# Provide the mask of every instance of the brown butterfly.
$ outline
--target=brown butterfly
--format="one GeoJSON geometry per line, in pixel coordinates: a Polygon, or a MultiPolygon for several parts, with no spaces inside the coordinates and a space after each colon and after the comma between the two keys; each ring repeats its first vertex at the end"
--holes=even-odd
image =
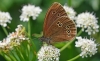
{"type": "Polygon", "coordinates": [[[53,3],[53,4],[49,9],[46,15],[44,23],[43,31],[43,35],[40,39],[45,42],[49,44],[52,44],[54,42],[59,42],[71,40],[76,36],[77,30],[75,24],[68,16],[66,12],[60,3],[56,2],[53,3]]]}

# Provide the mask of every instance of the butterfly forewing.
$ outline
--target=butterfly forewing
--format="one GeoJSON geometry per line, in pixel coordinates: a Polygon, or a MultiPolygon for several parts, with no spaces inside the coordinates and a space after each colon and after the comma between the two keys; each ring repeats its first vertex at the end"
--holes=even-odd
{"type": "Polygon", "coordinates": [[[46,37],[47,33],[47,31],[48,29],[54,21],[58,18],[62,16],[67,16],[66,12],[65,11],[61,5],[62,4],[56,2],[54,3],[53,4],[49,9],[46,15],[44,23],[43,33],[46,37]]]}

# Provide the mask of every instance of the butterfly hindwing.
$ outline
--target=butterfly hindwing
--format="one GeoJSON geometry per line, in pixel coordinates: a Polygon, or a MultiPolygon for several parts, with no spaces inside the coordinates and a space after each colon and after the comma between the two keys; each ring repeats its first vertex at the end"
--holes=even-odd
{"type": "Polygon", "coordinates": [[[66,16],[61,16],[61,17],[54,21],[48,29],[47,31],[48,35],[47,33],[46,37],[50,37],[52,39],[50,40],[54,42],[61,41],[66,41],[71,40],[76,36],[77,30],[74,22],[71,20],[66,16]]]}

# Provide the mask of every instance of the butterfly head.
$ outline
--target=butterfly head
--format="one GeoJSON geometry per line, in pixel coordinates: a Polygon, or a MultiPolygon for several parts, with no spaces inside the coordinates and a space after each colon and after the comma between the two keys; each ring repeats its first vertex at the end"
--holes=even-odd
{"type": "Polygon", "coordinates": [[[51,39],[43,36],[39,39],[43,42],[46,42],[47,44],[51,44],[50,41],[51,39]]]}

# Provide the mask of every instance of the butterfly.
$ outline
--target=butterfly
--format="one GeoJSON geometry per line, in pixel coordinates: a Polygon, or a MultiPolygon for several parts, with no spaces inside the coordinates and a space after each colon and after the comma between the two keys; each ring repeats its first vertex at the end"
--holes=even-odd
{"type": "Polygon", "coordinates": [[[49,9],[46,14],[45,20],[44,21],[43,32],[43,36],[39,39],[41,39],[41,41],[48,43],[46,44],[51,44],[55,42],[59,42],[72,40],[76,35],[77,33],[77,29],[75,24],[74,21],[71,20],[68,16],[66,12],[60,3],[56,2],[54,2],[49,9]]]}

